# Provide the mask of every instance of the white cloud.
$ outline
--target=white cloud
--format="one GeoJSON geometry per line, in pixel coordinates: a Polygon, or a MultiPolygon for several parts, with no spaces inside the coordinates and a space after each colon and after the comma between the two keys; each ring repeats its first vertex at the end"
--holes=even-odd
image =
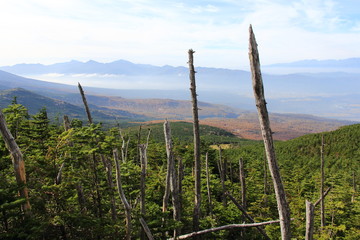
{"type": "Polygon", "coordinates": [[[197,51],[195,62],[200,65],[205,66],[238,68],[248,65],[248,25],[253,24],[260,50],[260,56],[263,64],[291,61],[307,58],[343,58],[360,56],[360,49],[353,46],[360,46],[360,19],[356,21],[345,17],[344,12],[341,12],[342,2],[327,0],[275,1],[265,0],[219,1],[215,0],[207,3],[194,5],[192,1],[175,2],[171,1],[128,0],[124,1],[96,0],[92,1],[76,0],[50,1],[46,0],[16,0],[12,1],[3,1],[0,10],[0,28],[2,32],[0,51],[3,56],[0,60],[0,66],[24,62],[32,62],[51,63],[73,59],[85,61],[91,59],[108,62],[118,59],[125,59],[139,63],[149,63],[157,65],[187,65],[187,49],[192,48],[197,51]]]}

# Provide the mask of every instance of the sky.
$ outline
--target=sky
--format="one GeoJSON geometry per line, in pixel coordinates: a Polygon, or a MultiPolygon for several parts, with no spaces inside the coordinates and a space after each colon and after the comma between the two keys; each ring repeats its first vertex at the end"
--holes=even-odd
{"type": "Polygon", "coordinates": [[[187,66],[187,52],[190,48],[195,50],[195,65],[199,66],[238,69],[248,66],[248,27],[252,24],[259,47],[261,65],[268,64],[289,62],[306,59],[340,59],[360,57],[360,0],[210,0],[206,1],[198,0],[63,0],[0,0],[0,66],[12,65],[20,63],[36,63],[49,64],[74,60],[84,61],[93,60],[100,62],[111,62],[119,59],[123,59],[136,63],[159,65],[187,66]]]}

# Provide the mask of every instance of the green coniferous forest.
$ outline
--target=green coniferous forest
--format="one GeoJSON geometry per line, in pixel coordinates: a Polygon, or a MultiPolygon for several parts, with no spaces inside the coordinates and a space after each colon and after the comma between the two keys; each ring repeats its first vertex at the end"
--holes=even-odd
{"type": "MultiPolygon", "coordinates": [[[[147,150],[147,166],[145,180],[145,213],[141,210],[140,185],[141,168],[138,144],[147,144],[148,127],[129,130],[116,128],[106,129],[99,123],[90,125],[77,119],[70,119],[70,128],[66,131],[63,124],[55,123],[47,117],[46,109],[42,109],[35,115],[29,117],[26,108],[15,102],[3,110],[8,126],[24,156],[31,212],[26,214],[20,209],[25,200],[19,197],[19,188],[24,187],[17,184],[11,159],[3,140],[0,144],[0,239],[124,239],[126,234],[125,210],[116,185],[116,170],[113,151],[117,149],[120,156],[120,167],[122,188],[131,208],[131,239],[141,239],[141,217],[145,220],[155,240],[172,238],[174,229],[180,229],[182,235],[192,232],[193,205],[194,197],[193,147],[191,139],[181,139],[174,134],[174,155],[177,174],[180,180],[181,221],[173,220],[173,206],[170,198],[167,210],[162,211],[167,165],[167,157],[164,137],[160,130],[153,130],[150,134],[147,150]]],[[[249,223],[231,200],[224,193],[224,189],[240,203],[242,191],[239,178],[239,159],[243,158],[246,186],[246,211],[257,223],[278,219],[277,207],[271,179],[264,158],[264,149],[261,142],[253,141],[231,141],[227,138],[223,141],[231,144],[225,149],[214,148],[213,143],[220,144],[225,133],[220,133],[212,140],[210,135],[202,139],[201,149],[202,163],[202,194],[200,228],[205,229],[236,223],[249,223]],[[210,198],[208,196],[205,162],[206,152],[208,154],[210,198]]],[[[325,188],[331,187],[329,194],[325,198],[325,227],[321,230],[319,207],[315,209],[314,239],[360,239],[360,199],[358,189],[360,170],[360,124],[340,128],[336,131],[324,133],[325,188]]],[[[291,230],[293,239],[304,239],[305,231],[305,199],[314,203],[320,198],[320,156],[321,134],[313,134],[283,142],[277,142],[275,147],[280,169],[291,211],[292,223],[291,230]]],[[[203,235],[203,239],[261,239],[265,238],[254,228],[233,228],[203,235]]],[[[280,239],[279,223],[264,226],[265,233],[272,239],[280,239]]],[[[184,127],[171,123],[174,132],[184,127]]]]}

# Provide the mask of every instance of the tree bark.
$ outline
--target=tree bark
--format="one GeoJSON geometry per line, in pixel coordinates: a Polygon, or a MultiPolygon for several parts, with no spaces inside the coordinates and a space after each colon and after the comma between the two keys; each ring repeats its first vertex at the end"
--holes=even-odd
{"type": "Polygon", "coordinates": [[[290,212],[283,185],[281,178],[279,169],[276,158],[273,142],[272,133],[265,100],[263,84],[260,67],[260,63],[256,40],[251,26],[250,24],[249,31],[250,36],[249,39],[249,54],[252,76],[253,87],[259,119],[262,135],[264,142],[267,159],[274,186],[278,209],[280,221],[281,235],[283,240],[288,240],[291,238],[290,225],[290,212]]]}
{"type": "MultiPolygon", "coordinates": [[[[226,193],[226,194],[233,202],[237,207],[243,214],[243,216],[249,220],[250,222],[255,223],[255,221],[246,211],[245,207],[240,205],[236,200],[230,193],[226,193]]],[[[257,226],[257,230],[266,238],[264,239],[270,240],[269,236],[266,233],[261,227],[257,226]]]]}
{"type": "MultiPolygon", "coordinates": [[[[233,224],[222,226],[204,230],[182,235],[175,239],[186,239],[192,237],[194,237],[200,235],[217,231],[230,229],[235,228],[242,228],[257,227],[271,224],[280,222],[280,220],[275,220],[271,221],[257,223],[243,224],[233,224]]],[[[175,240],[174,238],[170,238],[169,240],[175,240]]]]}
{"type": "Polygon", "coordinates": [[[305,239],[308,240],[313,240],[314,220],[314,212],[315,208],[313,204],[310,201],[306,200],[306,228],[305,239]]]}
{"type": "MultiPolygon", "coordinates": [[[[171,137],[171,129],[168,121],[166,120],[164,123],[164,131],[166,147],[167,159],[167,173],[166,182],[167,186],[165,191],[163,203],[163,212],[166,212],[167,202],[169,197],[169,193],[171,192],[173,208],[174,208],[173,213],[173,219],[176,221],[180,221],[181,214],[180,207],[179,195],[178,182],[177,184],[178,178],[177,173],[175,169],[175,161],[173,151],[173,145],[171,137]]],[[[174,231],[174,238],[180,234],[180,228],[176,228],[174,231]]]]}
{"type": "Polygon", "coordinates": [[[329,187],[322,195],[319,199],[315,204],[312,204],[310,201],[306,200],[306,228],[305,239],[307,240],[311,240],[313,239],[314,223],[314,215],[315,207],[324,199],[331,189],[331,187],[329,187]]]}
{"type": "Polygon", "coordinates": [[[91,114],[86,98],[82,87],[80,83],[78,83],[78,86],[80,93],[82,97],[82,98],[85,108],[89,123],[92,124],[93,122],[91,114]]]}
{"type": "Polygon", "coordinates": [[[206,152],[205,160],[206,168],[206,173],[207,187],[207,191],[209,207],[209,213],[211,217],[212,215],[212,200],[211,196],[210,181],[209,163],[208,158],[208,152],[206,152]]]}
{"type": "Polygon", "coordinates": [[[31,207],[28,194],[28,190],[26,186],[26,176],[25,165],[22,153],[15,140],[8,128],[6,122],[5,117],[0,109],[0,128],[1,134],[5,143],[6,147],[10,153],[14,169],[16,180],[19,187],[19,191],[20,197],[25,199],[25,201],[22,205],[22,209],[26,215],[31,215],[31,207]]]}
{"type": "MultiPolygon", "coordinates": [[[[148,161],[147,156],[147,149],[149,141],[151,130],[149,129],[147,140],[146,144],[141,144],[139,145],[140,159],[141,170],[140,179],[140,210],[141,214],[145,219],[146,213],[146,202],[145,198],[146,190],[145,192],[146,184],[146,174],[148,161]]],[[[141,239],[145,239],[145,232],[142,228],[141,231],[141,239]]]]}
{"type": "Polygon", "coordinates": [[[145,233],[149,240],[154,240],[154,239],[149,228],[148,227],[148,226],[143,218],[140,218],[139,220],[145,233]]]}
{"type": "Polygon", "coordinates": [[[118,191],[119,195],[124,206],[126,218],[126,238],[127,240],[131,239],[131,233],[132,229],[131,220],[131,207],[129,203],[128,202],[122,187],[121,174],[118,152],[116,149],[112,151],[114,152],[113,153],[116,169],[116,179],[118,191]]]}
{"type": "Polygon", "coordinates": [[[218,145],[219,149],[219,170],[221,183],[222,189],[222,194],[221,199],[222,197],[222,203],[225,208],[227,206],[227,202],[225,194],[227,190],[225,185],[226,177],[226,165],[224,161],[223,162],[222,153],[222,149],[220,145],[218,145]]]}
{"type": "Polygon", "coordinates": [[[188,51],[189,59],[188,63],[189,67],[190,86],[192,102],[193,122],[194,144],[194,155],[195,177],[195,191],[194,208],[193,223],[193,227],[194,231],[198,231],[199,229],[200,212],[201,200],[201,172],[200,149],[200,144],[199,121],[198,112],[197,97],[196,88],[195,75],[195,71],[193,63],[193,54],[196,52],[191,49],[188,51]]]}

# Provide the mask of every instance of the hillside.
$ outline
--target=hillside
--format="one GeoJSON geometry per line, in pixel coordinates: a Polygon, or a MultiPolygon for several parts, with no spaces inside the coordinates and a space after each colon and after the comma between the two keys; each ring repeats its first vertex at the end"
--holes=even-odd
{"type": "MultiPolygon", "coordinates": [[[[269,111],[280,113],[286,113],[307,114],[336,119],[341,119],[353,121],[360,121],[359,108],[358,104],[360,96],[356,89],[360,89],[360,74],[357,63],[359,58],[354,59],[318,61],[308,60],[287,65],[265,66],[263,76],[269,111]],[[274,73],[274,69],[280,69],[279,71],[274,73]],[[295,69],[293,72],[288,69],[295,69]]],[[[148,64],[137,64],[124,60],[120,60],[108,63],[102,63],[91,60],[86,62],[73,61],[48,65],[36,64],[22,64],[0,67],[0,69],[32,78],[75,85],[79,82],[88,88],[89,93],[95,95],[118,96],[136,99],[154,98],[184,100],[189,98],[188,87],[188,71],[187,67],[161,66],[156,66],[148,64]],[[90,89],[90,87],[101,87],[102,89],[90,89]]],[[[197,73],[196,77],[199,101],[230,106],[247,110],[254,110],[250,73],[248,71],[216,68],[211,68],[196,66],[197,73]]],[[[28,90],[35,90],[36,86],[29,86],[28,90]]]]}
{"type": "MultiPolygon", "coordinates": [[[[84,108],[81,106],[74,105],[60,100],[43,96],[21,88],[17,88],[13,89],[0,91],[0,107],[4,108],[11,104],[15,96],[18,103],[24,105],[28,110],[31,115],[38,113],[41,108],[46,107],[50,119],[57,117],[62,118],[63,115],[68,115],[70,118],[87,119],[84,108]]],[[[105,120],[126,119],[149,119],[146,117],[120,110],[111,110],[98,107],[92,105],[91,108],[92,114],[94,119],[97,119],[97,121],[105,120]]]]}
{"type": "MultiPolygon", "coordinates": [[[[275,150],[287,198],[289,202],[292,216],[293,236],[303,236],[305,227],[305,199],[315,203],[319,198],[320,178],[320,157],[321,137],[323,133],[325,142],[324,151],[325,189],[331,187],[330,191],[325,200],[325,220],[327,225],[325,231],[320,231],[320,218],[319,207],[315,208],[314,239],[332,239],[332,235],[345,239],[358,239],[360,235],[360,202],[359,187],[360,155],[360,124],[341,127],[335,131],[306,135],[292,140],[275,143],[275,150]]],[[[253,214],[261,216],[263,210],[256,210],[260,205],[263,209],[269,206],[269,199],[274,198],[273,193],[272,183],[268,170],[264,171],[264,144],[255,144],[248,146],[235,147],[224,151],[224,156],[234,161],[241,156],[244,160],[247,173],[247,186],[249,193],[256,198],[248,201],[252,201],[250,208],[253,214]],[[261,195],[263,200],[258,200],[261,195]]]]}
{"type": "MultiPolygon", "coordinates": [[[[227,131],[220,128],[210,126],[201,124],[200,129],[201,139],[207,142],[212,144],[229,143],[234,143],[251,144],[253,141],[245,139],[242,139],[227,131]]],[[[193,127],[192,123],[188,122],[178,121],[170,121],[172,136],[175,141],[190,143],[193,141],[193,127]]],[[[151,130],[151,139],[155,141],[160,143],[164,142],[164,136],[163,121],[154,121],[149,123],[140,123],[141,125],[144,141],[147,134],[145,131],[151,130]]],[[[129,127],[123,130],[125,134],[133,136],[136,138],[139,130],[139,126],[135,126],[133,127],[129,127]]]]}

